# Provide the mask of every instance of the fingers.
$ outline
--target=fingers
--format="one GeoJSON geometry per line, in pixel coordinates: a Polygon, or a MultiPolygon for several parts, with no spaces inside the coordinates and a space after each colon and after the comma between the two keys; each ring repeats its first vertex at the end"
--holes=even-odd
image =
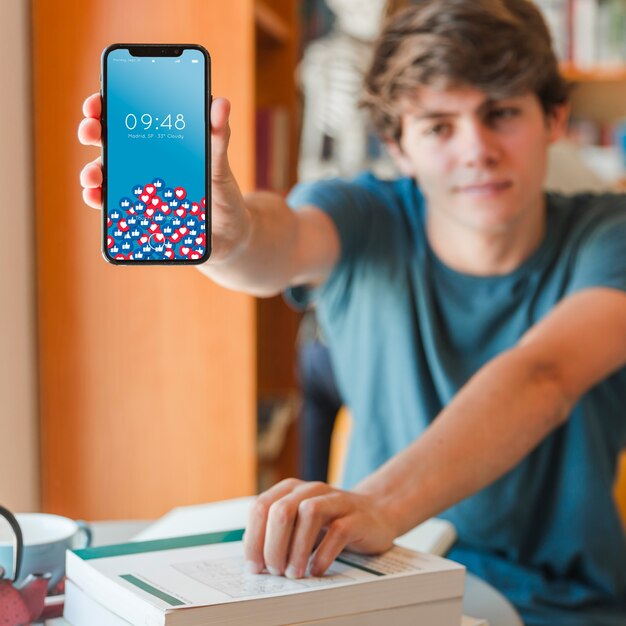
{"type": "Polygon", "coordinates": [[[87,164],[80,173],[80,179],[81,185],[85,188],[94,188],[102,186],[102,161],[100,156],[93,161],[87,164]]]}
{"type": "Polygon", "coordinates": [[[355,542],[354,532],[358,525],[358,520],[354,519],[350,516],[338,517],[330,524],[324,537],[315,552],[311,560],[310,569],[311,576],[322,576],[348,544],[355,542]]]}
{"type": "Polygon", "coordinates": [[[212,180],[215,182],[221,182],[227,180],[232,176],[228,160],[228,150],[230,135],[229,114],[230,116],[230,102],[224,98],[216,98],[212,103],[210,112],[211,118],[211,144],[212,166],[212,180]]]}
{"type": "Polygon", "coordinates": [[[261,573],[266,565],[263,554],[267,522],[270,506],[276,501],[296,488],[302,481],[295,479],[286,479],[275,485],[258,497],[251,509],[244,538],[244,553],[247,563],[248,570],[252,573],[261,573]]]}
{"type": "MultiPolygon", "coordinates": [[[[321,529],[325,527],[333,520],[341,517],[349,511],[349,502],[343,493],[333,493],[317,497],[311,497],[300,502],[298,509],[298,515],[291,545],[291,549],[285,575],[290,578],[301,578],[306,574],[307,566],[314,549],[316,541],[320,534],[321,529]]],[[[333,545],[340,546],[335,556],[342,550],[346,543],[340,545],[341,537],[333,545]]],[[[314,559],[316,566],[318,563],[318,558],[314,559]]],[[[320,544],[324,545],[325,537],[320,544]]]]}
{"type": "Polygon", "coordinates": [[[83,199],[88,206],[99,209],[102,208],[102,162],[100,157],[86,165],[80,173],[80,181],[83,188],[83,199]]]}
{"type": "MultiPolygon", "coordinates": [[[[270,507],[269,511],[263,553],[265,563],[269,572],[275,575],[281,575],[285,573],[291,549],[298,543],[300,557],[298,565],[303,574],[315,540],[321,527],[317,518],[300,521],[300,511],[303,504],[308,511],[311,507],[304,505],[310,498],[329,492],[329,487],[320,482],[303,483],[289,494],[274,502],[270,507]]],[[[293,567],[289,574],[294,574],[293,567]]]]}
{"type": "Polygon", "coordinates": [[[101,125],[99,120],[91,118],[85,118],[79,123],[78,136],[79,140],[82,144],[87,145],[101,146],[101,125]]]}
{"type": "Polygon", "coordinates": [[[95,93],[86,98],[82,106],[83,113],[86,118],[92,118],[99,119],[101,115],[102,105],[101,97],[99,93],[95,93]]]}
{"type": "Polygon", "coordinates": [[[100,119],[102,107],[102,101],[99,93],[94,93],[85,100],[82,108],[85,118],[80,122],[78,130],[78,137],[80,142],[86,145],[90,145],[101,146],[101,126],[100,119]]]}
{"type": "Polygon", "coordinates": [[[102,188],[94,188],[92,189],[83,189],[82,193],[84,202],[89,206],[95,209],[102,209],[102,188]]]}

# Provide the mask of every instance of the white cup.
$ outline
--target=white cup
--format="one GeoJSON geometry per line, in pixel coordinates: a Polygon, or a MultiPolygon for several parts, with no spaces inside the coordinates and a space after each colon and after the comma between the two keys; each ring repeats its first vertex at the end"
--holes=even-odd
{"type": "MultiPolygon", "coordinates": [[[[15,515],[23,534],[23,551],[21,567],[19,573],[18,584],[27,578],[29,574],[40,573],[51,573],[49,589],[53,589],[65,574],[65,551],[90,546],[92,533],[87,523],[56,515],[41,513],[20,513],[15,515]]],[[[5,571],[5,578],[14,576],[13,567],[13,554],[14,536],[9,524],[0,518],[0,565],[5,571]]]]}

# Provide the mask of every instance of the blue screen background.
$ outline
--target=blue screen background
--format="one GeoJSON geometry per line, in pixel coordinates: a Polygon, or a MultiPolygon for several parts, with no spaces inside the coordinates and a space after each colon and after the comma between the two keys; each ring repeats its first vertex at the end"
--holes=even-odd
{"type": "MultiPolygon", "coordinates": [[[[120,199],[127,198],[134,202],[138,199],[133,192],[138,186],[144,186],[159,178],[164,181],[164,188],[182,187],[187,191],[186,200],[199,203],[205,195],[206,183],[205,145],[206,139],[205,116],[206,99],[205,72],[205,57],[200,50],[186,50],[178,57],[134,57],[125,49],[116,49],[107,54],[107,171],[107,203],[109,216],[120,207],[120,199]],[[126,125],[126,117],[130,114],[136,115],[137,125],[132,131],[126,125]],[[145,113],[152,116],[152,127],[145,130],[141,118],[145,113]],[[179,131],[174,125],[178,115],[183,115],[185,127],[179,131]],[[160,127],[167,115],[171,115],[171,128],[160,127]],[[184,138],[168,138],[167,134],[184,138]]],[[[154,253],[141,255],[144,260],[165,258],[154,253]]]]}

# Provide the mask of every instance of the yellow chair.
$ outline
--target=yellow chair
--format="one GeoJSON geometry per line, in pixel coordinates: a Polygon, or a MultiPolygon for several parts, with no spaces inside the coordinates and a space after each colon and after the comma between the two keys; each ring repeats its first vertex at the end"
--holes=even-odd
{"type": "Polygon", "coordinates": [[[340,484],[343,472],[347,448],[351,430],[351,416],[349,410],[344,406],[340,410],[336,418],[331,439],[331,444],[329,457],[328,480],[329,484],[336,486],[340,484]]]}
{"type": "Polygon", "coordinates": [[[621,515],[625,530],[626,532],[626,450],[624,450],[621,455],[616,479],[614,487],[614,496],[621,515]]]}

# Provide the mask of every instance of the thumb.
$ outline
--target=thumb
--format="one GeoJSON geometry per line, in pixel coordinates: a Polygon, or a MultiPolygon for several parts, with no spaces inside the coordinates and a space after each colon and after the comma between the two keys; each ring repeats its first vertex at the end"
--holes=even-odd
{"type": "Polygon", "coordinates": [[[227,99],[223,98],[216,98],[212,103],[210,112],[211,126],[211,145],[212,167],[212,178],[213,182],[218,182],[230,179],[232,176],[228,160],[228,149],[231,132],[229,122],[229,117],[231,105],[227,99]]]}

